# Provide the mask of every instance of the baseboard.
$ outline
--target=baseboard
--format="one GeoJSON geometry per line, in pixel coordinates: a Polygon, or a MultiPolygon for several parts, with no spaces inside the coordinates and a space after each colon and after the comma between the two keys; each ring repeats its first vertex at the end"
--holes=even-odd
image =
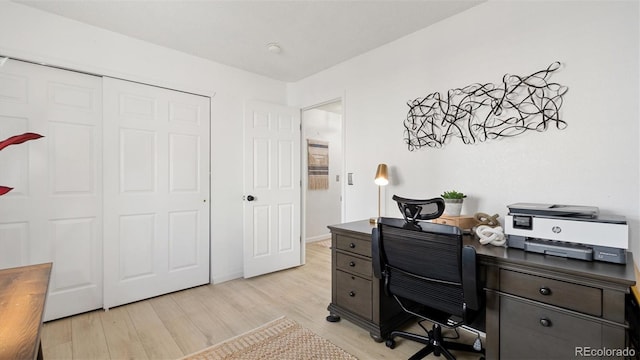
{"type": "Polygon", "coordinates": [[[242,272],[237,272],[235,273],[231,273],[223,275],[216,276],[212,276],[211,280],[212,284],[217,284],[236,279],[244,277],[242,272]]]}
{"type": "Polygon", "coordinates": [[[305,241],[307,243],[319,241],[324,240],[331,239],[331,234],[329,233],[325,234],[324,234],[317,236],[311,237],[307,237],[305,241]]]}

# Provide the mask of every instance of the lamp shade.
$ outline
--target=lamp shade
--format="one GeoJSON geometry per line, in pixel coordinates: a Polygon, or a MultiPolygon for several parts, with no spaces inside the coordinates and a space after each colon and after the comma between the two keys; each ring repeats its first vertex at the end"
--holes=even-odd
{"type": "Polygon", "coordinates": [[[389,183],[388,176],[388,170],[387,165],[383,163],[378,165],[374,181],[376,185],[380,186],[384,186],[388,184],[389,183]]]}

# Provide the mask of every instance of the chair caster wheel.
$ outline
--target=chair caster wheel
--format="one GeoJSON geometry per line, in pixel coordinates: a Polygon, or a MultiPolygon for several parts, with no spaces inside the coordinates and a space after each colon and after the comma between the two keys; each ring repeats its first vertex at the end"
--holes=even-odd
{"type": "Polygon", "coordinates": [[[396,344],[394,340],[393,339],[389,339],[387,340],[386,340],[385,344],[388,348],[393,349],[394,349],[396,344]]]}

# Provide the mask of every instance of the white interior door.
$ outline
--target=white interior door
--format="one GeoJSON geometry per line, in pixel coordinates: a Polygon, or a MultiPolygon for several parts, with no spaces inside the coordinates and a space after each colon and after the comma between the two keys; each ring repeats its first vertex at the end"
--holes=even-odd
{"type": "Polygon", "coordinates": [[[300,210],[300,113],[298,109],[257,102],[248,102],[245,107],[244,124],[244,187],[245,191],[244,212],[244,278],[301,265],[300,210]]]}
{"type": "Polygon", "coordinates": [[[210,98],[109,78],[104,78],[104,153],[105,237],[104,254],[105,267],[104,307],[107,308],[198,285],[209,283],[209,158],[210,98]]]}
{"type": "Polygon", "coordinates": [[[92,76],[9,59],[0,69],[0,139],[25,132],[36,132],[46,137],[6,148],[0,154],[0,184],[15,188],[0,198],[0,268],[5,268],[53,261],[47,304],[44,320],[50,320],[102,307],[102,199],[101,126],[102,112],[101,77],[92,76]]]}

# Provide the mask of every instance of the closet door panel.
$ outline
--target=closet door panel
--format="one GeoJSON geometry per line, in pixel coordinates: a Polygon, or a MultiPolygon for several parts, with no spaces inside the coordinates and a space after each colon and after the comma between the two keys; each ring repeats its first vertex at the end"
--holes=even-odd
{"type": "Polygon", "coordinates": [[[45,319],[50,320],[91,310],[102,307],[102,166],[100,154],[102,147],[102,85],[99,77],[17,61],[9,60],[0,69],[0,137],[4,138],[28,131],[43,134],[44,138],[6,148],[0,153],[0,184],[15,188],[3,197],[0,202],[0,268],[48,262],[53,262],[45,319]]]}
{"type": "Polygon", "coordinates": [[[48,125],[46,141],[48,145],[47,158],[49,181],[47,192],[49,211],[47,215],[50,241],[48,258],[54,261],[47,308],[46,318],[58,318],[102,307],[102,272],[102,163],[100,155],[102,151],[102,81],[100,77],[50,68],[46,68],[51,74],[46,84],[46,116],[48,125]],[[70,304],[82,303],[83,307],[70,304]]]}
{"type": "Polygon", "coordinates": [[[9,268],[21,266],[24,264],[28,264],[29,254],[29,231],[29,222],[18,222],[14,223],[4,223],[0,224],[0,250],[0,268],[9,268]]]}
{"type": "Polygon", "coordinates": [[[179,271],[179,270],[198,266],[198,233],[197,233],[199,218],[197,211],[174,211],[169,214],[169,271],[179,271]]]}
{"type": "Polygon", "coordinates": [[[209,98],[105,77],[104,81],[105,205],[105,262],[104,307],[108,308],[209,282],[209,98]]]}
{"type": "Polygon", "coordinates": [[[157,163],[156,158],[157,146],[156,133],[152,131],[132,129],[121,129],[119,138],[120,148],[118,149],[120,165],[118,169],[119,175],[119,185],[121,193],[132,194],[141,192],[146,193],[153,193],[156,191],[157,163]]]}
{"type": "Polygon", "coordinates": [[[198,152],[201,147],[199,143],[200,139],[198,136],[177,134],[171,134],[170,139],[169,151],[170,161],[169,177],[170,182],[169,187],[171,192],[188,192],[197,193],[200,186],[199,181],[200,161],[200,157],[198,152]]]}
{"type": "Polygon", "coordinates": [[[154,266],[152,254],[154,253],[154,242],[156,225],[155,216],[150,214],[136,214],[138,215],[120,216],[119,219],[120,237],[118,245],[120,251],[118,254],[119,260],[118,279],[121,281],[130,281],[146,277],[155,276],[154,266]]]}
{"type": "Polygon", "coordinates": [[[53,194],[61,195],[74,193],[78,195],[100,196],[99,191],[96,187],[97,179],[94,178],[98,171],[93,167],[97,161],[96,152],[96,139],[95,128],[91,126],[59,123],[51,125],[49,139],[53,150],[50,155],[51,177],[51,186],[53,194]]]}
{"type": "Polygon", "coordinates": [[[76,218],[69,220],[65,219],[59,220],[52,220],[50,223],[50,231],[52,235],[51,258],[58,270],[52,275],[50,283],[50,289],[54,292],[61,292],[93,285],[96,281],[96,276],[100,276],[102,273],[94,274],[92,267],[93,251],[92,246],[95,242],[96,234],[95,228],[96,218],[76,218]]]}

